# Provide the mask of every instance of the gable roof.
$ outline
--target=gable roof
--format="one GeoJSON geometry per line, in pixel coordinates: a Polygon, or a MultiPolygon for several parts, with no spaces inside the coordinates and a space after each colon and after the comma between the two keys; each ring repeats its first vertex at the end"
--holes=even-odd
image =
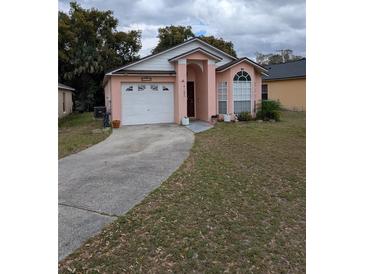
{"type": "Polygon", "coordinates": [[[181,54],[173,57],[167,60],[170,61],[168,62],[174,61],[185,56],[198,52],[203,53],[201,54],[207,55],[218,61],[221,60],[222,60],[222,58],[216,55],[211,53],[204,49],[200,47],[199,47],[197,48],[196,48],[181,54]]]}
{"type": "Polygon", "coordinates": [[[66,85],[59,83],[58,82],[58,87],[59,89],[63,89],[73,91],[75,91],[75,89],[66,85]]]}
{"type": "Polygon", "coordinates": [[[282,79],[301,78],[305,78],[306,76],[306,58],[305,58],[298,60],[285,63],[277,64],[273,64],[265,66],[268,69],[269,75],[265,77],[263,77],[263,80],[278,80],[282,79]]]}
{"type": "Polygon", "coordinates": [[[123,75],[130,74],[128,75],[139,74],[158,75],[176,75],[176,72],[174,71],[156,70],[120,70],[114,73],[115,74],[119,74],[123,75]]]}
{"type": "Polygon", "coordinates": [[[175,49],[192,42],[194,41],[198,41],[208,47],[217,51],[230,58],[234,60],[238,59],[237,58],[207,43],[198,37],[193,37],[175,46],[160,52],[146,56],[140,59],[117,68],[110,70],[105,74],[107,75],[111,75],[116,72],[120,70],[124,69],[136,64],[140,63],[153,57],[155,57],[175,49]]]}
{"type": "Polygon", "coordinates": [[[250,64],[259,69],[262,73],[262,74],[267,75],[268,70],[263,66],[257,63],[246,57],[245,57],[234,60],[217,68],[216,69],[217,72],[222,72],[228,69],[233,66],[238,64],[242,62],[246,62],[250,64]]]}

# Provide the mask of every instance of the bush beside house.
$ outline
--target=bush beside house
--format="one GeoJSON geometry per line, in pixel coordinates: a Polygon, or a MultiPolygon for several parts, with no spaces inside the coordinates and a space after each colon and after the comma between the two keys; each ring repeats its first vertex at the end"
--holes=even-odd
{"type": "Polygon", "coordinates": [[[239,121],[249,121],[253,120],[253,118],[250,112],[243,112],[239,113],[237,117],[239,121]]]}
{"type": "Polygon", "coordinates": [[[279,101],[269,100],[263,100],[260,105],[259,108],[259,109],[256,115],[256,119],[267,120],[271,120],[280,121],[281,113],[281,105],[279,101]]]}

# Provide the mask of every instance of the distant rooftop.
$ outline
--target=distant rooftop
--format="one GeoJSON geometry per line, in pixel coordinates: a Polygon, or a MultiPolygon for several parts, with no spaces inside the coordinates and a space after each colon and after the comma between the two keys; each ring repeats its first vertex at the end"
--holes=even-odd
{"type": "Polygon", "coordinates": [[[281,79],[300,78],[305,78],[306,76],[306,58],[304,58],[297,61],[292,61],[285,63],[277,64],[265,65],[265,67],[268,71],[269,76],[263,76],[263,80],[277,80],[281,79]]]}

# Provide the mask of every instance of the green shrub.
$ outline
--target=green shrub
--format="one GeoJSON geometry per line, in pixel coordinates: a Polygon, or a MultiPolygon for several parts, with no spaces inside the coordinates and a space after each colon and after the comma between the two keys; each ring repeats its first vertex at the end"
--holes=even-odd
{"type": "Polygon", "coordinates": [[[270,115],[271,116],[270,119],[274,119],[276,121],[280,121],[281,116],[281,112],[279,111],[272,111],[270,115]]]}
{"type": "Polygon", "coordinates": [[[263,114],[261,110],[258,110],[256,113],[256,120],[264,120],[264,118],[263,114]]]}
{"type": "Polygon", "coordinates": [[[250,112],[242,112],[238,114],[238,120],[241,121],[250,121],[252,120],[252,116],[250,112]]]}
{"type": "Polygon", "coordinates": [[[281,105],[279,101],[267,100],[263,100],[260,107],[256,114],[256,118],[258,119],[267,120],[273,119],[276,121],[280,121],[281,114],[280,109],[281,111],[281,105]]]}

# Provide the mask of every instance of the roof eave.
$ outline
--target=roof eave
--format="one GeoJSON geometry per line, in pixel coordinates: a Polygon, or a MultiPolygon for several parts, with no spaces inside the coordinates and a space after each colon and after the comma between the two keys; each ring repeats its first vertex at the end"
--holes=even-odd
{"type": "Polygon", "coordinates": [[[198,37],[196,37],[196,40],[198,40],[207,46],[214,49],[231,58],[234,60],[240,59],[227,53],[215,47],[204,41],[198,37]]]}
{"type": "Polygon", "coordinates": [[[134,71],[136,72],[131,71],[127,71],[127,72],[122,71],[122,72],[114,74],[113,75],[113,76],[124,75],[122,76],[134,75],[138,75],[155,76],[166,76],[164,75],[171,76],[176,75],[176,72],[163,72],[159,73],[153,72],[143,72],[134,71]]]}
{"type": "Polygon", "coordinates": [[[58,89],[61,89],[71,91],[75,91],[75,89],[70,87],[64,86],[58,86],[58,89]]]}
{"type": "MultiPolygon", "coordinates": [[[[306,79],[306,75],[302,76],[300,76],[286,77],[275,78],[267,79],[263,79],[263,81],[273,81],[288,80],[304,79],[306,79]]],[[[269,74],[268,76],[270,76],[269,74]]]]}
{"type": "Polygon", "coordinates": [[[248,62],[250,63],[261,70],[262,71],[266,73],[269,71],[266,69],[266,68],[259,64],[246,57],[244,59],[248,62]]]}
{"type": "Polygon", "coordinates": [[[155,57],[172,50],[182,46],[188,43],[190,43],[196,40],[200,41],[200,42],[209,47],[229,57],[234,60],[237,60],[238,58],[231,55],[207,43],[198,37],[194,37],[194,38],[189,39],[175,46],[165,50],[158,53],[149,55],[142,58],[141,59],[131,63],[127,64],[116,69],[107,73],[106,75],[111,75],[115,72],[122,69],[129,67],[136,64],[140,63],[153,57],[155,57]]]}
{"type": "Polygon", "coordinates": [[[108,81],[107,79],[111,77],[109,76],[111,75],[105,74],[103,78],[102,84],[103,88],[104,88],[108,81]]]}
{"type": "Polygon", "coordinates": [[[169,62],[173,62],[178,60],[182,58],[195,53],[198,52],[202,53],[203,55],[207,55],[211,57],[215,60],[218,61],[220,61],[224,59],[211,53],[199,47],[197,48],[182,54],[176,56],[169,59],[168,60],[169,62]]]}
{"type": "Polygon", "coordinates": [[[158,76],[172,76],[176,75],[176,72],[174,71],[155,71],[137,70],[120,70],[112,74],[106,74],[104,77],[103,81],[105,81],[107,77],[118,76],[126,76],[135,75],[158,76]]]}
{"type": "Polygon", "coordinates": [[[254,66],[256,68],[263,74],[269,76],[267,75],[268,71],[268,70],[262,66],[254,62],[248,58],[246,57],[245,57],[240,60],[222,69],[219,69],[219,68],[215,71],[219,72],[223,72],[229,69],[234,66],[239,64],[243,62],[247,62],[254,66]]]}

